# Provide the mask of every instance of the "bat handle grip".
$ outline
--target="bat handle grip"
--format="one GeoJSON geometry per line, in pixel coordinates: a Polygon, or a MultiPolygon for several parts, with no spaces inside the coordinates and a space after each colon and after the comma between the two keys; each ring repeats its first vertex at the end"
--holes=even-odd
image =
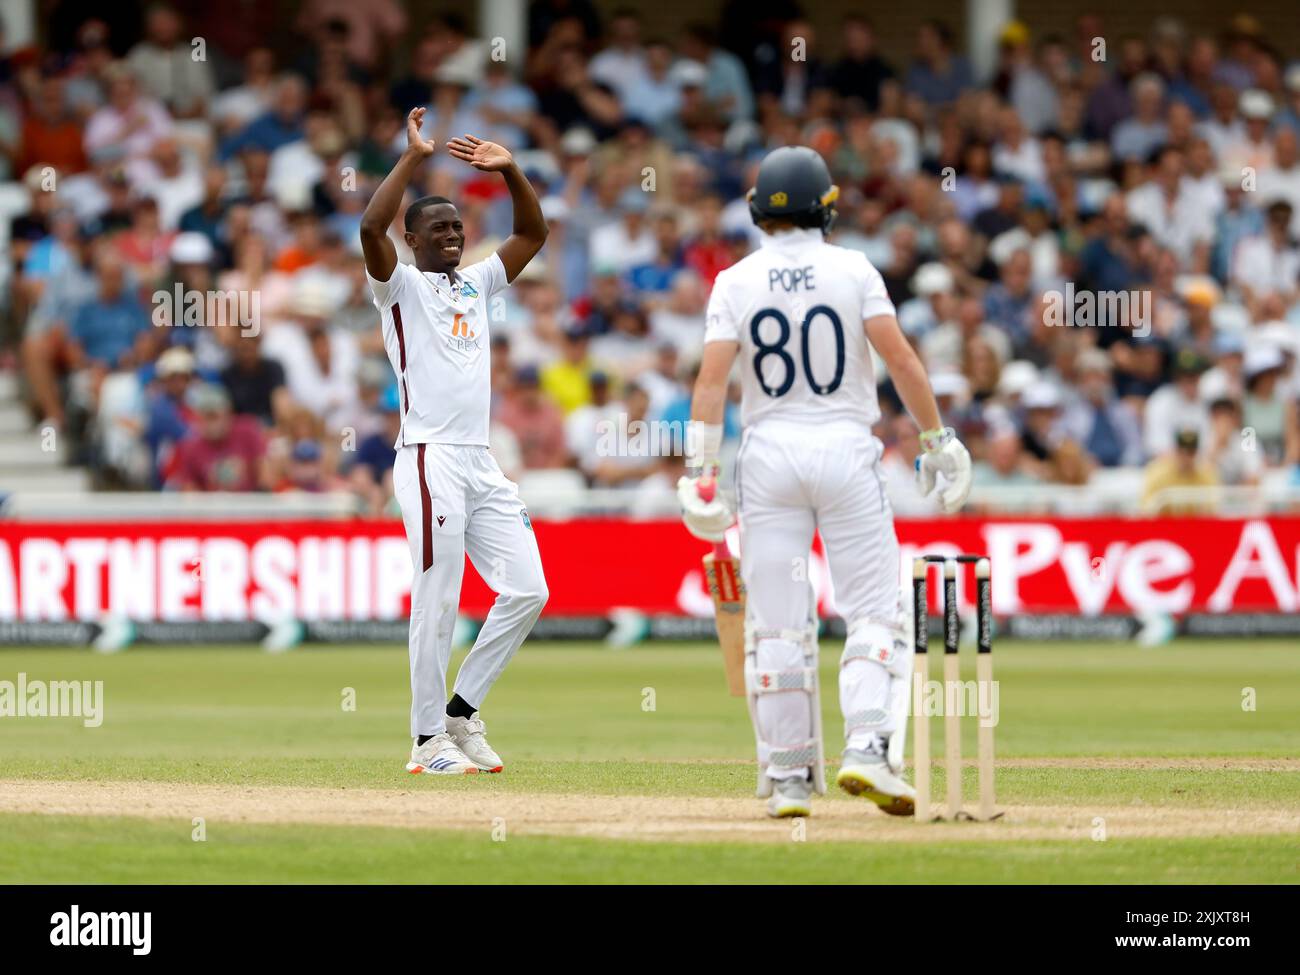
{"type": "Polygon", "coordinates": [[[697,484],[697,492],[700,499],[706,502],[710,502],[716,497],[717,483],[716,476],[712,474],[706,474],[700,478],[697,484]]]}

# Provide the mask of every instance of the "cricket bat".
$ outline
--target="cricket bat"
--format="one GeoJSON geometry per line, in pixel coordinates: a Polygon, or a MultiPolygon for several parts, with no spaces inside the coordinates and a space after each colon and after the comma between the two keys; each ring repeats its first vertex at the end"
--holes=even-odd
{"type": "MultiPolygon", "coordinates": [[[[739,560],[732,554],[726,540],[714,543],[712,551],[703,557],[702,562],[706,583],[715,607],[715,624],[721,648],[728,685],[732,696],[745,696],[744,656],[745,590],[741,575],[739,560]]],[[[708,478],[699,483],[699,493],[702,499],[711,500],[716,490],[716,479],[708,478]]]]}

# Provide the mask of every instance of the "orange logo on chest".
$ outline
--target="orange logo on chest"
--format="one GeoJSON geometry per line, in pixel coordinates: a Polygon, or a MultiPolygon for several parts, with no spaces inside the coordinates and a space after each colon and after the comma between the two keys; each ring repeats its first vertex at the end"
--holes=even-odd
{"type": "Polygon", "coordinates": [[[469,323],[465,321],[463,313],[455,313],[451,329],[451,333],[452,337],[468,339],[473,339],[476,335],[471,329],[469,323]]]}

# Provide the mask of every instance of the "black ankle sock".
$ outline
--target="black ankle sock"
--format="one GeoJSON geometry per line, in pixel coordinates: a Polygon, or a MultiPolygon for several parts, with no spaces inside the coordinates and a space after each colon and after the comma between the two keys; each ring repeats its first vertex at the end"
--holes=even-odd
{"type": "Polygon", "coordinates": [[[417,747],[421,746],[434,736],[430,735],[419,735],[416,740],[417,747]]]}
{"type": "Polygon", "coordinates": [[[446,706],[446,713],[449,717],[470,718],[474,715],[476,709],[470,705],[456,693],[446,706]]]}

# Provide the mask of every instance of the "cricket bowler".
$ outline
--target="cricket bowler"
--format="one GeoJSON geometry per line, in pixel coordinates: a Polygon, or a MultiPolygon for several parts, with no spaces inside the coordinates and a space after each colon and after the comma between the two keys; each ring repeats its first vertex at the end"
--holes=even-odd
{"type": "Polygon", "coordinates": [[[837,784],[850,794],[866,796],[890,815],[913,815],[915,790],[900,777],[913,651],[904,631],[898,543],[879,465],[883,446],[870,430],[880,416],[868,341],[883,360],[901,399],[922,432],[916,479],[923,494],[934,492],[947,512],[961,508],[971,488],[970,454],[942,422],[924,367],[901,331],[881,276],[863,254],[826,243],[838,194],[823,159],[809,147],[773,150],[763,161],[749,199],[752,219],[764,233],[761,248],[718,275],[708,307],[702,366],[694,389],[687,469],[677,488],[686,527],[698,538],[719,543],[738,516],[741,536],[741,574],[748,596],[744,633],[745,685],[757,740],[760,795],[774,817],[809,816],[812,792],[825,793],[817,672],[817,607],[806,567],[815,530],[822,536],[836,603],[848,630],[838,679],[846,740],[837,784]],[[728,375],[739,356],[744,431],[736,462],[735,501],[715,489],[728,375]]]}
{"type": "Polygon", "coordinates": [[[388,233],[410,181],[437,147],[419,133],[426,109],[417,107],[407,115],[407,149],[369,201],[360,228],[368,280],[380,315],[385,348],[397,378],[401,418],[393,480],[413,561],[409,645],[412,702],[410,731],[415,740],[407,771],[449,775],[502,771],[503,762],[486,740],[484,723],[476,714],[487,694],[533,626],[548,597],[538,547],[516,485],[507,479],[488,450],[490,393],[489,301],[515,279],[542,247],[549,232],[534,191],[506,148],[470,135],[449,140],[448,154],[484,172],[500,172],[512,198],[514,233],[487,259],[460,270],[466,235],[455,204],[432,195],[415,200],[404,213],[404,239],[414,255],[414,266],[401,264],[388,233]],[[458,674],[450,701],[445,688],[466,552],[478,573],[499,594],[458,674]]]}

